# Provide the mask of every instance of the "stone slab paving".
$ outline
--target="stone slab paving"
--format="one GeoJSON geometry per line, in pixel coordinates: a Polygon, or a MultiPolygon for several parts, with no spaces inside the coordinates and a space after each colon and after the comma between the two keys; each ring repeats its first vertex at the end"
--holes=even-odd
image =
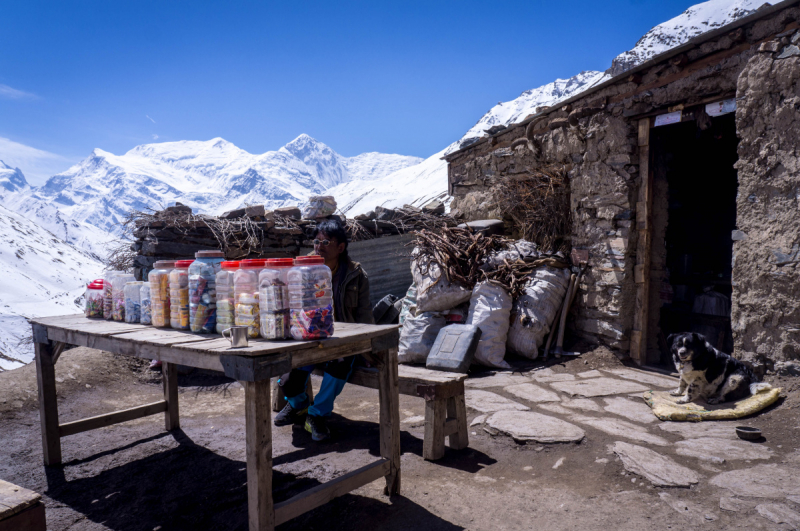
{"type": "MultiPolygon", "coordinates": [[[[689,439],[675,443],[675,450],[677,454],[703,459],[707,457],[716,458],[720,460],[743,460],[770,459],[773,455],[773,451],[768,447],[762,444],[739,440],[706,437],[689,439]]],[[[713,461],[715,459],[706,459],[713,461]]]]}
{"type": "Polygon", "coordinates": [[[568,418],[576,412],[565,408],[559,404],[555,403],[541,403],[537,405],[540,408],[556,414],[567,416],[568,418]]]}
{"type": "Polygon", "coordinates": [[[488,416],[488,414],[483,414],[475,417],[471,423],[470,422],[470,427],[474,427],[483,424],[483,423],[488,416]]]}
{"type": "Polygon", "coordinates": [[[534,403],[551,402],[560,402],[560,398],[558,394],[552,391],[543,388],[537,385],[530,383],[523,383],[510,386],[504,387],[505,391],[517,397],[534,403]]]}
{"type": "Polygon", "coordinates": [[[648,388],[635,382],[606,377],[579,380],[577,381],[564,381],[554,382],[549,385],[555,389],[573,396],[591,397],[606,396],[646,391],[648,388]]]}
{"type": "Polygon", "coordinates": [[[735,432],[736,423],[725,421],[705,421],[701,422],[664,422],[659,424],[659,428],[664,431],[678,434],[685,439],[710,437],[740,440],[735,432]]]}
{"type": "Polygon", "coordinates": [[[670,389],[678,387],[679,379],[663,375],[655,374],[644,371],[625,368],[618,369],[603,369],[615,375],[626,379],[635,381],[653,386],[670,389]]]}
{"type": "Polygon", "coordinates": [[[577,409],[585,411],[591,411],[598,412],[602,411],[602,407],[593,401],[593,400],[585,398],[579,398],[571,399],[567,398],[561,401],[562,405],[573,409],[577,409]]]}
{"type": "Polygon", "coordinates": [[[703,506],[692,501],[683,500],[668,493],[663,492],[658,495],[666,504],[695,524],[701,524],[717,520],[718,516],[708,509],[703,506]]]}
{"type": "Polygon", "coordinates": [[[484,428],[491,433],[505,433],[517,441],[532,441],[542,443],[554,443],[579,442],[585,437],[585,433],[580,427],[557,418],[529,411],[506,411],[495,412],[486,419],[484,428]]]}
{"type": "Polygon", "coordinates": [[[800,496],[787,496],[786,499],[800,505],[800,496]]]}
{"type": "Polygon", "coordinates": [[[671,443],[661,437],[649,433],[646,428],[623,420],[608,418],[600,418],[575,415],[571,417],[572,421],[587,425],[611,435],[658,446],[667,446],[671,443]]]}
{"type": "Polygon", "coordinates": [[[723,510],[731,512],[746,512],[753,508],[755,504],[749,501],[744,500],[734,497],[724,496],[720,498],[719,508],[723,510]]]}
{"type": "Polygon", "coordinates": [[[800,495],[800,468],[786,466],[774,464],[762,464],[754,467],[724,472],[710,479],[710,484],[719,487],[727,489],[737,496],[768,498],[781,498],[800,495]]]}
{"type": "Polygon", "coordinates": [[[530,378],[521,374],[507,373],[497,373],[492,375],[476,378],[468,378],[465,382],[465,387],[470,388],[479,389],[495,387],[505,387],[511,385],[531,382],[530,378]]]}
{"type": "Polygon", "coordinates": [[[577,374],[578,377],[583,378],[589,378],[600,377],[604,376],[603,373],[598,370],[589,370],[591,371],[582,372],[577,374]]]}
{"type": "Polygon", "coordinates": [[[575,381],[575,375],[564,373],[560,374],[542,375],[533,374],[531,377],[537,382],[543,383],[560,382],[575,381]]]}
{"type": "Polygon", "coordinates": [[[677,463],[672,459],[647,448],[619,441],[609,446],[609,450],[619,456],[623,463],[624,468],[630,472],[644,477],[655,486],[662,487],[688,487],[699,482],[701,476],[694,471],[677,463]]]}
{"type": "Polygon", "coordinates": [[[606,405],[604,408],[605,411],[619,415],[629,419],[633,421],[647,424],[655,422],[659,419],[652,412],[651,408],[641,401],[637,402],[633,400],[619,397],[612,398],[603,398],[606,405]]]}
{"type": "Polygon", "coordinates": [[[525,411],[530,409],[529,407],[511,400],[492,392],[480,390],[470,390],[465,390],[465,398],[467,407],[482,413],[491,413],[502,410],[508,410],[525,411]]]}
{"type": "Polygon", "coordinates": [[[756,510],[760,515],[776,524],[787,524],[796,529],[800,528],[800,513],[793,510],[784,504],[772,503],[768,504],[760,504],[756,506],[756,510]]]}

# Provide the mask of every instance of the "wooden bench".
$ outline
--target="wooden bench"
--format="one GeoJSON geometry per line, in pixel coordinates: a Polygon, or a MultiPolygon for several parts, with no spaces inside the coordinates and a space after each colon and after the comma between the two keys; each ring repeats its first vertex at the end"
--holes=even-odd
{"type": "Polygon", "coordinates": [[[0,531],[46,531],[45,508],[41,501],[41,495],[33,491],[15,485],[0,479],[0,531]]]}
{"type": "MultiPolygon", "coordinates": [[[[445,438],[449,436],[449,446],[453,449],[462,449],[468,447],[468,431],[465,400],[464,382],[467,376],[463,374],[431,370],[425,368],[401,364],[398,368],[399,374],[399,390],[400,394],[425,398],[425,426],[423,446],[423,459],[434,461],[443,457],[445,450],[445,438]]],[[[355,367],[348,383],[378,390],[378,370],[373,368],[355,367]]],[[[282,393],[278,388],[276,379],[274,386],[273,411],[280,411],[286,403],[282,393]]],[[[309,397],[313,399],[309,378],[307,390],[309,397]]],[[[316,374],[322,374],[317,369],[316,374]]]]}

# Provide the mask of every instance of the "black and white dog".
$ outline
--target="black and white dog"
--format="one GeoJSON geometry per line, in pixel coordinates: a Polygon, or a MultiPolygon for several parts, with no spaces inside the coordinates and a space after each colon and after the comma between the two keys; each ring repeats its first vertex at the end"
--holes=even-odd
{"type": "Polygon", "coordinates": [[[667,340],[671,345],[671,350],[675,366],[680,374],[680,387],[670,393],[674,396],[681,396],[677,403],[687,403],[703,397],[710,405],[724,402],[738,400],[770,388],[770,384],[760,382],[751,369],[738,360],[714,348],[701,334],[693,333],[671,334],[667,340]]]}

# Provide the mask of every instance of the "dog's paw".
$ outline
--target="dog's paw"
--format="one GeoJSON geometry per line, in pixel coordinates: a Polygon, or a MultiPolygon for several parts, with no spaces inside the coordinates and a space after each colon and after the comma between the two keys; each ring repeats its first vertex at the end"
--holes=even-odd
{"type": "Polygon", "coordinates": [[[673,396],[681,396],[683,393],[684,392],[679,389],[681,388],[670,391],[670,395],[673,396]]]}
{"type": "Polygon", "coordinates": [[[707,399],[707,403],[712,405],[719,404],[723,402],[723,399],[720,397],[712,397],[707,399]]]}
{"type": "Polygon", "coordinates": [[[681,398],[676,401],[676,403],[681,404],[685,404],[690,402],[690,400],[688,396],[682,396],[681,398]]]}

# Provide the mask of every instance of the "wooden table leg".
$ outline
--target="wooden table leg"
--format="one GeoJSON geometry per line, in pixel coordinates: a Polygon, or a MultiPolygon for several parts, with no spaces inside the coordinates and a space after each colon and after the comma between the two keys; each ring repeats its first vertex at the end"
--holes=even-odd
{"type": "Polygon", "coordinates": [[[167,408],[165,412],[165,430],[171,431],[180,427],[179,420],[178,376],[177,366],[173,363],[162,362],[162,379],[164,398],[167,404],[167,408]]]}
{"type": "Polygon", "coordinates": [[[60,439],[53,352],[53,343],[49,341],[45,343],[35,342],[35,358],[37,374],[38,393],[44,465],[57,465],[61,463],[62,457],[60,439]]]}
{"type": "Polygon", "coordinates": [[[241,381],[245,389],[246,447],[249,531],[265,531],[274,529],[274,511],[272,493],[272,447],[270,393],[270,378],[254,382],[241,381]]]}
{"type": "Polygon", "coordinates": [[[390,472],[386,477],[386,486],[384,490],[385,494],[390,495],[399,494],[401,485],[400,464],[401,451],[400,446],[399,397],[399,384],[397,358],[397,348],[374,353],[381,356],[384,362],[379,371],[380,430],[380,446],[381,456],[390,460],[391,465],[390,472]]]}

